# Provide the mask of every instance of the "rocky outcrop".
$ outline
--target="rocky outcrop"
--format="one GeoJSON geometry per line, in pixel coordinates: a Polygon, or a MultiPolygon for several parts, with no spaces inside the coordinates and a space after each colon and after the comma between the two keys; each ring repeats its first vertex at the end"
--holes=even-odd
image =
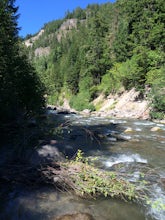
{"type": "MultiPolygon", "coordinates": [[[[78,27],[77,26],[77,19],[67,19],[67,20],[63,22],[63,23],[60,27],[56,32],[51,34],[47,37],[52,38],[53,38],[54,34],[56,36],[58,41],[60,42],[62,37],[65,37],[68,32],[74,28],[78,27]]],[[[28,39],[24,41],[25,46],[30,47],[32,47],[35,41],[39,39],[42,34],[43,36],[43,34],[45,30],[43,29],[41,29],[35,36],[28,39]]],[[[50,51],[50,47],[38,47],[40,48],[36,48],[34,52],[35,56],[41,57],[39,56],[45,56],[49,55],[50,51]]],[[[80,22],[84,22],[82,21],[84,20],[80,21],[80,22]]]]}
{"type": "Polygon", "coordinates": [[[113,95],[111,94],[106,98],[105,99],[104,95],[100,95],[93,103],[95,106],[100,105],[100,106],[99,110],[95,113],[93,114],[100,116],[105,116],[121,118],[128,118],[145,119],[149,119],[149,104],[147,100],[139,98],[140,93],[133,88],[129,91],[125,91],[121,93],[123,94],[117,94],[113,95]]]}
{"type": "Polygon", "coordinates": [[[62,154],[56,146],[57,143],[56,140],[54,140],[49,143],[51,144],[48,144],[44,145],[39,148],[34,150],[33,153],[30,158],[30,161],[29,161],[31,165],[36,166],[41,164],[45,164],[47,163],[63,161],[64,160],[64,156],[62,154]]]}
{"type": "MultiPolygon", "coordinates": [[[[74,28],[78,27],[77,26],[78,19],[72,18],[73,19],[68,19],[65,21],[63,23],[59,29],[57,35],[57,40],[60,42],[62,38],[62,37],[66,37],[67,33],[74,28]]],[[[82,23],[86,20],[80,20],[81,24],[82,23]]]]}
{"type": "Polygon", "coordinates": [[[37,57],[45,56],[49,55],[50,51],[50,47],[40,47],[36,49],[35,49],[34,53],[36,58],[37,57]]]}
{"type": "Polygon", "coordinates": [[[33,43],[37,40],[38,40],[40,36],[44,33],[44,29],[41,29],[37,35],[27,40],[25,40],[24,44],[28,47],[32,47],[33,43]]]}
{"type": "Polygon", "coordinates": [[[60,28],[60,30],[70,30],[74,28],[76,28],[77,24],[77,19],[69,19],[64,22],[63,23],[60,28]]]}

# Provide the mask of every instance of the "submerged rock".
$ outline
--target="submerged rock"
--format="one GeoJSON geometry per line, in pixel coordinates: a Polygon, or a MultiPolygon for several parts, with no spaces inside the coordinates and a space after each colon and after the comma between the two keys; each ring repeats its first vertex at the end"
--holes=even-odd
{"type": "Polygon", "coordinates": [[[128,127],[124,132],[124,133],[128,133],[133,132],[133,129],[130,127],[128,127]]]}

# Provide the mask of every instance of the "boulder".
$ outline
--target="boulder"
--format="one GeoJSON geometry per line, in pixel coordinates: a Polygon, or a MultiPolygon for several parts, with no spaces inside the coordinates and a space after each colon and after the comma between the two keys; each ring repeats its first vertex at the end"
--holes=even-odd
{"type": "Polygon", "coordinates": [[[161,131],[161,128],[157,126],[156,126],[152,128],[151,127],[151,131],[161,131]]]}
{"type": "Polygon", "coordinates": [[[37,165],[51,162],[56,162],[64,160],[64,157],[61,152],[59,152],[58,148],[55,146],[47,144],[48,145],[44,145],[39,148],[35,150],[30,159],[30,163],[33,165],[37,165]]]}
{"type": "Polygon", "coordinates": [[[128,127],[124,132],[124,133],[128,133],[133,132],[133,129],[130,127],[128,127]]]}
{"type": "Polygon", "coordinates": [[[80,113],[83,114],[85,116],[89,116],[91,112],[91,110],[89,109],[85,109],[80,113]]]}
{"type": "Polygon", "coordinates": [[[53,111],[57,110],[57,107],[53,105],[48,105],[47,108],[47,110],[55,110],[53,111]]]}

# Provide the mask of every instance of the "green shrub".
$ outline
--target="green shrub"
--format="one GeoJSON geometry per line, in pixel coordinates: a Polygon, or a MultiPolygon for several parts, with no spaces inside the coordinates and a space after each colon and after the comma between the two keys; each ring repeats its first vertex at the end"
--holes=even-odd
{"type": "Polygon", "coordinates": [[[85,109],[90,109],[88,110],[94,111],[95,109],[94,105],[89,102],[89,94],[86,94],[89,92],[83,92],[85,93],[80,93],[76,96],[72,96],[71,100],[70,98],[70,103],[69,103],[71,107],[77,110],[77,111],[81,111],[85,109]]]}
{"type": "Polygon", "coordinates": [[[165,72],[165,67],[163,66],[162,68],[149,71],[147,74],[147,82],[151,87],[152,88],[150,94],[149,99],[150,97],[151,103],[151,107],[152,109],[150,113],[151,118],[156,119],[163,119],[165,116],[165,75],[164,70],[165,72]]]}

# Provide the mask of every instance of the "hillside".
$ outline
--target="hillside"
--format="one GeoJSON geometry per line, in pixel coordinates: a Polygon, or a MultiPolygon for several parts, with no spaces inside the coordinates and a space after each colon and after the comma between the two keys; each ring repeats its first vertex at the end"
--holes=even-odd
{"type": "MultiPolygon", "coordinates": [[[[100,5],[96,4],[90,5],[85,9],[77,8],[72,12],[68,12],[64,19],[54,21],[47,23],[37,35],[25,41],[25,45],[28,45],[29,56],[35,67],[41,80],[45,85],[47,90],[46,95],[48,104],[61,105],[67,99],[71,107],[79,111],[86,109],[101,111],[105,108],[94,101],[103,94],[105,100],[108,100],[110,96],[122,97],[121,90],[129,92],[133,89],[138,92],[141,100],[146,99],[145,103],[149,103],[150,115],[151,118],[163,118],[165,113],[165,76],[164,72],[165,48],[165,18],[163,15],[165,12],[165,5],[163,0],[119,0],[114,3],[108,3],[100,5]]],[[[123,115],[126,110],[122,107],[123,115]]],[[[117,106],[120,111],[122,106],[117,106]]],[[[139,108],[138,105],[133,108],[139,108]]]]}

